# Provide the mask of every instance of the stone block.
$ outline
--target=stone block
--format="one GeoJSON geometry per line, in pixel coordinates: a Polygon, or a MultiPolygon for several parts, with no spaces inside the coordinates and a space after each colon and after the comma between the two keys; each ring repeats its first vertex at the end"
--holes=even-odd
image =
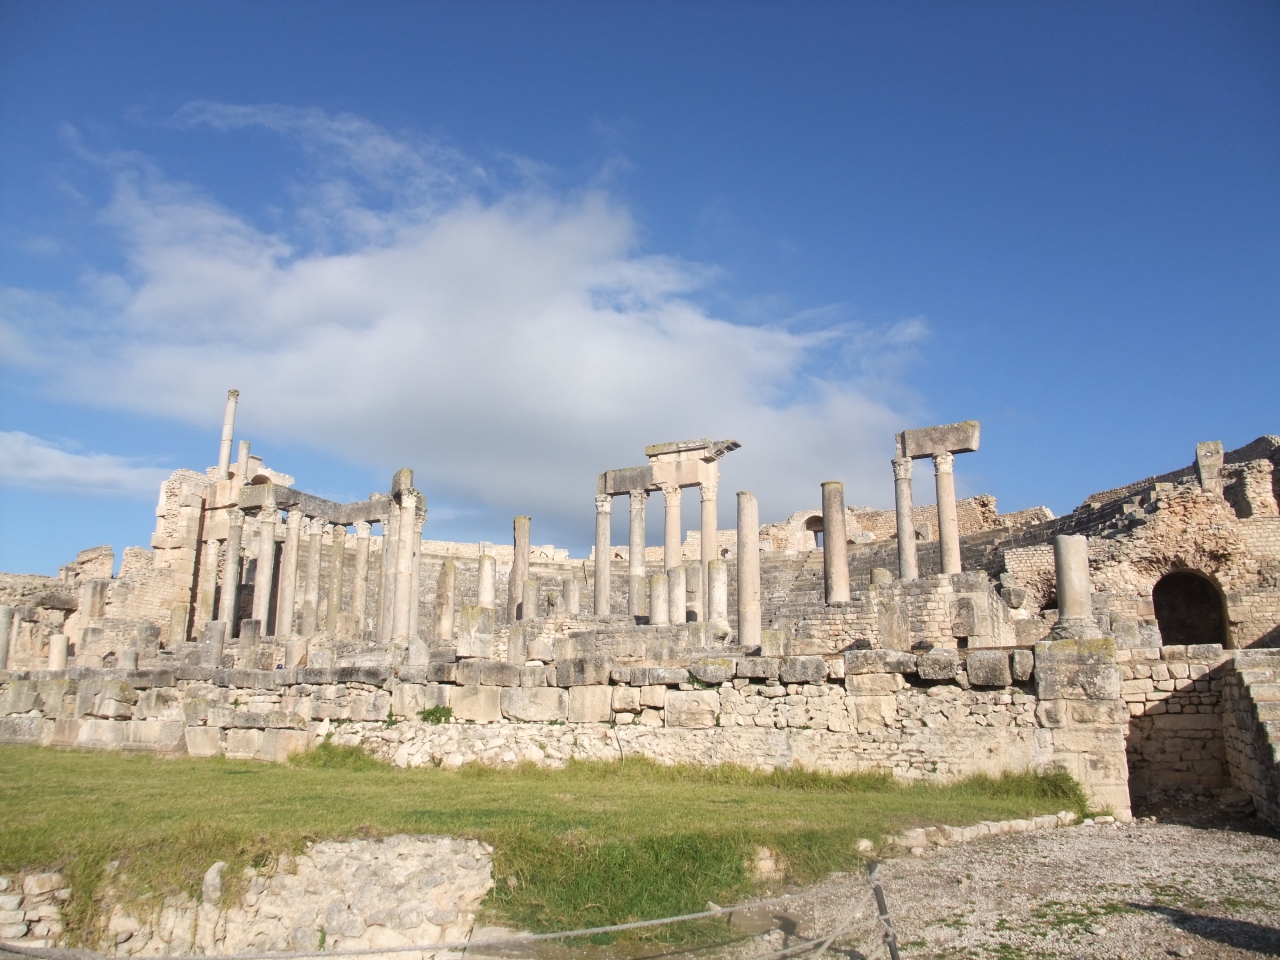
{"type": "Polygon", "coordinates": [[[470,685],[460,686],[453,690],[450,704],[454,716],[461,720],[469,720],[481,722],[496,722],[502,718],[501,696],[513,689],[488,686],[470,685]]]}
{"type": "Polygon", "coordinates": [[[223,752],[219,729],[215,727],[186,726],[184,735],[187,753],[191,756],[204,758],[221,756],[223,752]]]}
{"type": "Polygon", "coordinates": [[[736,675],[740,678],[757,679],[778,679],[781,664],[779,658],[761,657],[738,658],[735,668],[736,675]]]}
{"type": "Polygon", "coordinates": [[[1199,660],[1216,661],[1222,659],[1223,653],[1223,649],[1221,644],[1195,644],[1186,646],[1186,655],[1188,660],[1199,660]]]}
{"type": "Polygon", "coordinates": [[[461,660],[455,665],[454,672],[455,682],[461,685],[477,685],[481,683],[482,669],[486,661],[475,659],[461,660]]]}
{"type": "Polygon", "coordinates": [[[612,688],[612,710],[617,711],[639,713],[641,706],[641,689],[636,687],[622,686],[616,686],[612,688]]]}
{"type": "Polygon", "coordinates": [[[489,660],[475,661],[481,664],[480,679],[481,684],[493,686],[514,687],[521,685],[523,667],[509,663],[489,660]]]}
{"type": "Polygon", "coordinates": [[[688,682],[690,676],[689,671],[683,668],[665,667],[632,667],[629,682],[636,686],[657,685],[677,685],[688,682]]]}
{"type": "Polygon", "coordinates": [[[1031,650],[1017,649],[1012,652],[1011,659],[1011,672],[1014,682],[1024,683],[1031,679],[1034,669],[1034,654],[1031,650]]]}
{"type": "Polygon", "coordinates": [[[980,438],[980,426],[978,421],[965,421],[956,423],[909,430],[897,434],[898,456],[916,459],[946,452],[955,453],[971,452],[978,449],[980,438]]]}
{"type": "Polygon", "coordinates": [[[552,657],[538,659],[553,659],[557,661],[592,657],[596,654],[598,637],[595,631],[574,631],[563,637],[555,637],[552,657]]]}
{"type": "Polygon", "coordinates": [[[224,754],[228,759],[247,760],[255,759],[260,752],[264,731],[255,729],[244,729],[236,728],[227,730],[224,748],[224,754]]]}
{"type": "Polygon", "coordinates": [[[312,736],[304,730],[282,729],[266,729],[263,734],[258,751],[254,758],[263,761],[279,763],[286,762],[291,755],[307,751],[312,743],[312,736]]]}
{"type": "Polygon", "coordinates": [[[959,668],[959,656],[956,650],[943,648],[931,650],[917,656],[917,672],[922,680],[949,680],[955,678],[959,668]]]}
{"type": "Polygon", "coordinates": [[[713,691],[669,691],[666,697],[665,713],[667,727],[700,728],[715,727],[719,710],[719,695],[713,691]]]}
{"type": "Polygon", "coordinates": [[[612,667],[612,659],[603,657],[577,657],[556,661],[556,685],[562,687],[608,684],[612,667]]]}
{"type": "Polygon", "coordinates": [[[543,687],[548,686],[548,670],[554,672],[554,668],[549,668],[545,666],[534,665],[532,666],[523,666],[518,668],[520,680],[519,686],[526,687],[543,687]]]}
{"type": "Polygon", "coordinates": [[[668,689],[665,685],[649,685],[640,688],[640,702],[642,706],[656,709],[660,709],[665,705],[668,689]]]}
{"type": "Polygon", "coordinates": [[[554,660],[554,644],[552,640],[547,638],[542,638],[529,641],[526,651],[526,658],[532,660],[539,660],[544,662],[548,662],[554,660]]]}
{"type": "Polygon", "coordinates": [[[735,663],[733,658],[712,658],[695,661],[689,668],[689,674],[702,683],[711,684],[719,684],[732,679],[735,674],[735,663]]]}
{"type": "MultiPolygon", "coordinates": [[[[509,719],[527,722],[546,722],[556,720],[563,721],[568,718],[569,692],[558,687],[529,688],[525,687],[501,687],[500,713],[509,719]]],[[[492,690],[496,697],[500,688],[475,688],[492,690]]]]}
{"type": "Polygon", "coordinates": [[[844,653],[845,672],[846,676],[859,674],[888,673],[910,674],[917,672],[917,656],[906,652],[891,650],[849,650],[844,653]]]}
{"type": "Polygon", "coordinates": [[[495,612],[492,608],[467,605],[463,605],[459,608],[458,623],[458,642],[459,656],[471,656],[461,652],[464,640],[475,641],[483,637],[492,637],[495,631],[495,612]]]}
{"type": "Polygon", "coordinates": [[[1009,661],[1009,654],[1006,650],[991,649],[970,651],[965,662],[966,670],[969,681],[973,686],[994,687],[1003,687],[1012,684],[1012,677],[1009,661]]]}
{"type": "Polygon", "coordinates": [[[780,679],[785,683],[819,683],[824,682],[827,676],[827,663],[821,656],[791,656],[782,658],[780,670],[780,679]]]}
{"type": "Polygon", "coordinates": [[[1122,694],[1122,684],[1115,660],[1115,646],[1108,637],[1091,640],[1072,640],[1042,641],[1035,646],[1035,670],[1038,697],[1043,700],[1074,699],[1119,699],[1122,694]]]}
{"type": "Polygon", "coordinates": [[[459,636],[455,650],[458,658],[467,658],[493,659],[494,639],[492,635],[476,635],[474,636],[459,636]]]}
{"type": "Polygon", "coordinates": [[[860,697],[869,696],[878,696],[894,694],[905,687],[906,683],[900,674],[892,673],[875,673],[848,675],[844,680],[846,691],[851,695],[860,697]]]}
{"type": "Polygon", "coordinates": [[[608,686],[597,685],[595,686],[576,686],[569,689],[568,714],[569,722],[585,723],[592,722],[607,722],[611,719],[613,690],[608,686]]]}

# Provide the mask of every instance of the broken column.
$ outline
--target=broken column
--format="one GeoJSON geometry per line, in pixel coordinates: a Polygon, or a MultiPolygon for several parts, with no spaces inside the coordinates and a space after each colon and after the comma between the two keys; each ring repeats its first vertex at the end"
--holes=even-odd
{"type": "Polygon", "coordinates": [[[381,518],[382,536],[382,578],[377,635],[380,641],[385,642],[390,641],[394,611],[395,587],[395,575],[399,552],[399,511],[393,502],[388,507],[388,516],[381,518]]]}
{"type": "Polygon", "coordinates": [[[302,607],[299,630],[300,635],[308,637],[314,635],[318,629],[321,550],[321,541],[325,522],[319,518],[312,518],[308,526],[308,546],[302,607]]]}
{"type": "Polygon", "coordinates": [[[223,480],[228,479],[234,431],[234,426],[239,390],[232,389],[228,391],[219,455],[217,478],[223,480]]]}
{"type": "Polygon", "coordinates": [[[274,577],[276,519],[278,514],[273,503],[264,506],[259,515],[259,533],[256,563],[252,618],[260,623],[264,633],[268,631],[272,589],[274,577]]]}
{"type": "Polygon", "coordinates": [[[341,602],[343,587],[343,575],[345,563],[345,543],[346,527],[342,524],[334,524],[332,532],[327,598],[326,631],[336,637],[340,634],[341,602]]]}
{"type": "Polygon", "coordinates": [[[453,559],[445,559],[441,567],[437,582],[436,600],[435,639],[448,641],[453,640],[454,614],[456,579],[456,565],[453,559]]]}
{"type": "Polygon", "coordinates": [[[238,447],[237,470],[237,485],[241,485],[247,483],[248,466],[250,457],[250,442],[247,440],[241,440],[238,447]]]}
{"type": "Polygon", "coordinates": [[[728,611],[728,565],[723,559],[717,558],[708,563],[708,591],[709,601],[708,620],[716,636],[726,636],[729,630],[728,611]]]}
{"type": "Polygon", "coordinates": [[[596,518],[594,563],[595,569],[595,616],[608,616],[610,612],[611,546],[611,533],[610,526],[612,497],[602,493],[596,496],[596,518]]]}
{"type": "Polygon", "coordinates": [[[645,560],[646,538],[645,519],[647,492],[643,490],[631,490],[629,494],[629,539],[628,562],[628,614],[632,616],[643,616],[645,611],[646,564],[645,560]]]}
{"type": "Polygon", "coordinates": [[[294,634],[294,617],[301,534],[304,520],[302,513],[296,509],[290,509],[285,524],[285,538],[281,554],[279,584],[274,631],[277,636],[286,636],[294,634]]]}
{"type": "Polygon", "coordinates": [[[759,647],[761,639],[759,520],[757,501],[750,492],[741,491],[737,493],[738,502],[737,525],[738,597],[738,643],[748,648],[759,647]]]}
{"type": "Polygon", "coordinates": [[[667,575],[659,574],[650,578],[649,619],[650,625],[666,625],[670,623],[670,610],[669,583],[667,575]]]}
{"type": "Polygon", "coordinates": [[[846,517],[843,484],[837,480],[822,483],[824,578],[826,600],[827,604],[850,601],[850,594],[846,525],[846,517]]]}
{"type": "Polygon", "coordinates": [[[363,637],[367,603],[369,555],[371,528],[371,523],[366,521],[357,521],[355,525],[356,529],[356,549],[354,563],[354,575],[352,597],[352,614],[354,638],[358,639],[363,637]]]}
{"type": "Polygon", "coordinates": [[[681,506],[682,495],[680,486],[675,483],[664,483],[661,487],[664,498],[664,569],[668,572],[677,566],[681,565],[683,560],[682,553],[681,506]]]}
{"type": "Polygon", "coordinates": [[[530,617],[532,612],[522,611],[524,582],[529,578],[530,534],[530,516],[516,516],[513,523],[513,539],[514,551],[513,564],[509,577],[507,611],[509,622],[530,617]]]}
{"type": "Polygon", "coordinates": [[[684,565],[681,564],[670,569],[667,574],[669,599],[669,619],[672,624],[682,624],[687,622],[687,585],[684,565]]]}
{"type": "Polygon", "coordinates": [[[202,543],[197,587],[195,625],[199,627],[215,618],[215,599],[217,588],[217,578],[219,555],[219,540],[209,539],[202,543]]]}
{"type": "Polygon", "coordinates": [[[228,523],[228,534],[221,583],[221,591],[218,620],[231,624],[237,619],[237,612],[240,570],[240,554],[243,530],[244,513],[236,507],[227,511],[228,523]]]}
{"type": "Polygon", "coordinates": [[[567,615],[577,617],[580,613],[581,582],[575,575],[571,575],[565,582],[565,602],[567,615]]]}
{"type": "Polygon", "coordinates": [[[63,670],[67,668],[69,638],[64,634],[59,633],[49,636],[48,670],[63,670]]]}
{"type": "Polygon", "coordinates": [[[13,607],[6,604],[0,604],[0,670],[7,670],[10,641],[14,617],[13,607]]]}
{"type": "Polygon", "coordinates": [[[918,568],[912,485],[912,460],[907,457],[895,457],[892,461],[895,480],[895,500],[898,554],[899,564],[899,579],[906,581],[918,579],[918,568]]]}
{"type": "Polygon", "coordinates": [[[494,556],[483,549],[487,545],[482,543],[479,561],[478,590],[478,606],[485,609],[496,609],[496,560],[494,556]]]}
{"type": "Polygon", "coordinates": [[[1092,624],[1091,589],[1087,537],[1082,535],[1062,535],[1054,538],[1054,553],[1058,603],[1059,621],[1088,621],[1092,624]]]}

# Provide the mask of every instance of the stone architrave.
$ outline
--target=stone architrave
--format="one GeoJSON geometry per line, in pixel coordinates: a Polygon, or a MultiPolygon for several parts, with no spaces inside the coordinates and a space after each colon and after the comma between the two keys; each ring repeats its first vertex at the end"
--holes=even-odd
{"type": "Polygon", "coordinates": [[[312,518],[308,526],[308,543],[302,606],[299,629],[301,635],[307,637],[316,635],[318,627],[320,571],[322,538],[325,522],[319,518],[312,518]]]}
{"type": "Polygon", "coordinates": [[[717,558],[708,563],[708,587],[709,603],[708,620],[714,633],[718,636],[727,636],[730,628],[728,617],[728,564],[722,559],[717,558]]]}
{"type": "Polygon", "coordinates": [[[850,601],[850,590],[846,525],[846,516],[843,484],[838,481],[828,481],[821,484],[822,496],[823,528],[824,580],[826,600],[827,604],[850,601]]]}
{"type": "Polygon", "coordinates": [[[496,610],[496,557],[484,550],[485,544],[482,544],[479,560],[478,591],[478,606],[485,609],[496,610]]]}
{"type": "Polygon", "coordinates": [[[683,563],[670,569],[667,573],[669,597],[669,620],[671,624],[683,624],[687,622],[687,588],[685,568],[683,563]]]}
{"type": "Polygon", "coordinates": [[[449,641],[453,639],[454,627],[454,613],[456,582],[456,565],[453,559],[445,559],[438,576],[436,598],[435,639],[449,641]]]}
{"type": "Polygon", "coordinates": [[[67,669],[69,637],[60,633],[49,636],[48,670],[63,670],[67,669]]]}
{"type": "Polygon", "coordinates": [[[217,577],[220,549],[220,542],[215,539],[209,539],[204,541],[201,547],[200,565],[197,584],[195,626],[200,628],[215,617],[215,600],[217,588],[217,577]]]}
{"type": "Polygon", "coordinates": [[[288,636],[294,633],[295,608],[301,535],[305,519],[300,510],[290,508],[285,525],[285,537],[281,555],[279,585],[274,630],[277,636],[288,636]]]}
{"type": "Polygon", "coordinates": [[[667,483],[660,486],[664,499],[664,568],[668,573],[683,562],[682,541],[681,506],[682,497],[681,488],[677,483],[667,483]]]}
{"type": "Polygon", "coordinates": [[[905,457],[897,457],[892,460],[895,482],[895,502],[899,572],[899,578],[904,581],[910,581],[918,578],[918,566],[912,483],[912,459],[905,457]]]}
{"type": "Polygon", "coordinates": [[[219,612],[218,619],[231,624],[236,618],[240,575],[240,556],[244,517],[244,513],[236,507],[228,510],[228,535],[226,543],[226,553],[223,563],[219,612]]]}
{"type": "Polygon", "coordinates": [[[328,633],[337,636],[340,632],[339,624],[341,616],[343,585],[343,578],[345,563],[345,549],[346,527],[342,524],[334,524],[332,532],[326,608],[326,628],[328,633]]]}
{"type": "Polygon", "coordinates": [[[761,635],[759,517],[757,501],[751,492],[741,491],[737,494],[738,501],[737,524],[738,593],[738,644],[750,649],[760,646],[761,635]]]}
{"type": "Polygon", "coordinates": [[[611,545],[611,515],[612,499],[610,495],[601,493],[595,497],[596,515],[594,564],[594,585],[595,615],[599,617],[610,615],[611,545]]]}
{"type": "Polygon", "coordinates": [[[354,623],[354,632],[357,639],[364,636],[367,601],[370,539],[371,535],[371,522],[359,521],[355,524],[356,530],[356,544],[352,598],[352,619],[354,623]]]}
{"type": "Polygon", "coordinates": [[[217,475],[217,479],[226,480],[229,476],[230,462],[234,433],[234,427],[239,391],[234,389],[228,391],[221,438],[217,475]]]}
{"type": "Polygon", "coordinates": [[[7,670],[10,642],[14,618],[13,606],[5,604],[0,604],[0,670],[7,670]]]}
{"type": "MultiPolygon", "coordinates": [[[[954,484],[954,454],[977,451],[980,439],[980,425],[976,420],[903,431],[897,435],[897,459],[932,458],[934,462],[942,574],[958,574],[962,570],[954,484]]],[[[895,483],[899,504],[899,533],[900,567],[902,566],[901,552],[904,542],[914,543],[914,523],[910,537],[905,537],[902,529],[903,513],[901,497],[910,491],[909,480],[895,483]]],[[[895,462],[895,480],[899,472],[895,462]]]]}
{"type": "Polygon", "coordinates": [[[650,625],[666,625],[670,623],[670,609],[669,582],[667,574],[658,574],[650,578],[649,621],[650,625]]]}
{"type": "Polygon", "coordinates": [[[513,523],[513,545],[514,549],[513,566],[509,576],[508,587],[507,616],[510,622],[528,618],[529,614],[522,611],[524,585],[529,576],[530,538],[530,526],[531,518],[527,516],[516,516],[513,523]]]}
{"type": "Polygon", "coordinates": [[[646,548],[646,509],[647,492],[641,489],[629,491],[628,607],[628,614],[632,616],[643,616],[645,612],[646,574],[645,552],[646,548]]]}
{"type": "Polygon", "coordinates": [[[252,618],[260,622],[265,630],[269,622],[274,574],[276,544],[275,537],[277,510],[272,505],[269,509],[264,508],[259,515],[259,531],[256,563],[252,618]]]}

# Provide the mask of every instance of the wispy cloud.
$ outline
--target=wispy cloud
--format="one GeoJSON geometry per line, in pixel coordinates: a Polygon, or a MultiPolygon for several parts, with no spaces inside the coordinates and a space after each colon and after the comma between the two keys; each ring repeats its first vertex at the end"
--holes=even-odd
{"type": "Polygon", "coordinates": [[[890,443],[910,396],[897,377],[897,365],[925,333],[918,318],[876,328],[850,323],[844,309],[747,326],[716,318],[694,300],[717,276],[716,269],[642,251],[631,213],[601,186],[557,193],[520,177],[508,184],[457,152],[413,137],[394,135],[359,118],[281,107],[240,107],[202,103],[181,110],[177,121],[229,131],[253,125],[296,139],[316,160],[291,194],[288,223],[267,231],[191,184],[176,183],[145,158],[124,154],[102,160],[115,185],[103,219],[118,236],[127,267],[86,273],[83,296],[73,299],[8,290],[0,302],[0,336],[23,363],[40,367],[57,389],[84,401],[215,425],[226,387],[241,388],[242,425],[269,457],[270,440],[299,442],[381,468],[413,465],[429,499],[509,513],[531,511],[557,535],[589,533],[596,473],[640,461],[644,444],[694,436],[737,437],[745,446],[723,464],[726,517],[734,489],[754,489],[769,516],[816,502],[818,481],[842,477],[853,501],[884,503],[891,499],[890,443]]]}
{"type": "Polygon", "coordinates": [[[161,483],[169,474],[170,470],[144,465],[135,459],[100,453],[75,453],[41,438],[17,431],[0,431],[0,486],[38,490],[43,492],[60,491],[107,497],[155,497],[161,483]]]}

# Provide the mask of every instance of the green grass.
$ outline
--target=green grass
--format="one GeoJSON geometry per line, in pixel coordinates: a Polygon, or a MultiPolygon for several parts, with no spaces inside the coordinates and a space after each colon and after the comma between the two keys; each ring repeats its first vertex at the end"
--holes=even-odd
{"type": "Polygon", "coordinates": [[[761,844],[783,855],[789,881],[804,882],[860,864],[855,843],[921,825],[1007,819],[1085,807],[1079,787],[1065,774],[973,778],[946,786],[900,785],[880,775],[831,776],[797,771],[753,772],[740,768],[662,767],[642,760],[600,764],[575,763],[560,772],[525,766],[504,772],[471,765],[458,771],[394,769],[355,750],[326,745],[285,765],[0,747],[0,872],[57,867],[70,877],[74,891],[66,920],[72,942],[90,941],[112,860],[120,863],[108,882],[127,902],[182,890],[197,895],[204,870],[217,859],[229,862],[228,881],[239,877],[244,865],[268,863],[281,852],[299,853],[306,841],[425,832],[478,838],[495,846],[495,889],[488,902],[492,917],[537,930],[572,929],[697,911],[709,900],[727,904],[752,890],[743,862],[761,844]]]}

